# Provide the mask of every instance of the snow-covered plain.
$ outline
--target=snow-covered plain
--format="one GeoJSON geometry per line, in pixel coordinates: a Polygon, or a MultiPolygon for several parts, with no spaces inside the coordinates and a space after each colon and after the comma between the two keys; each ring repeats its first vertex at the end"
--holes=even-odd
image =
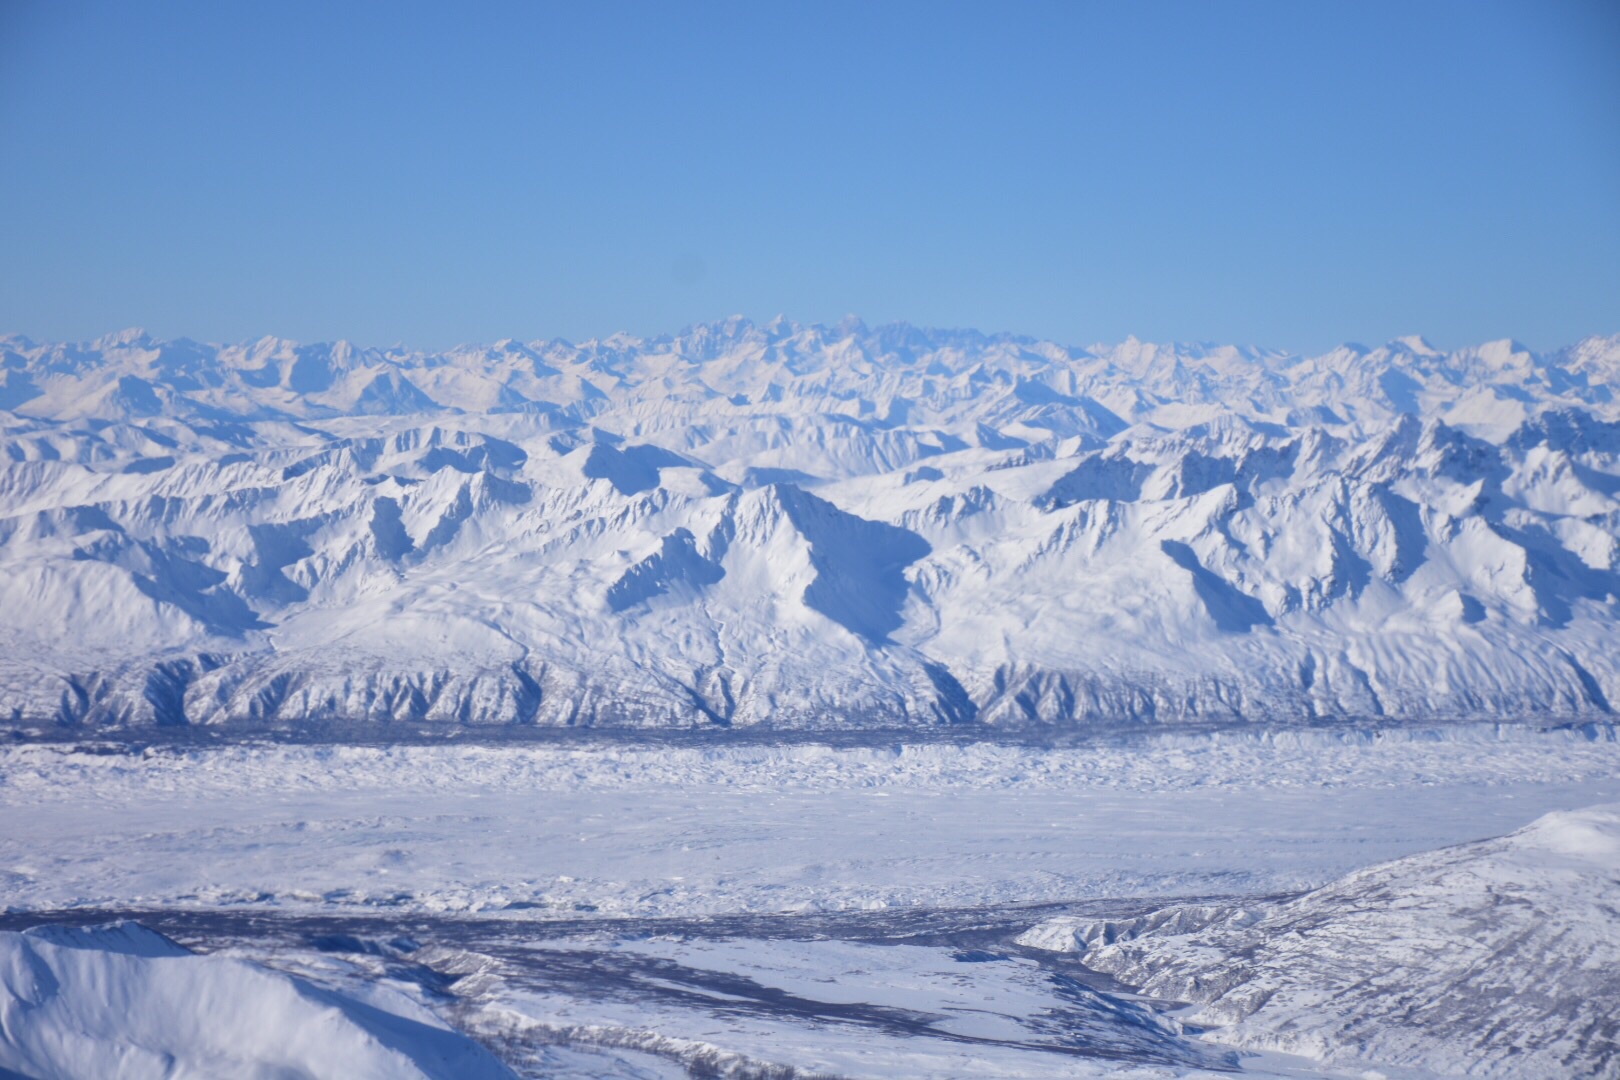
{"type": "Polygon", "coordinates": [[[0,711],[16,725],[369,722],[789,726],[1031,725],[1381,717],[1403,719],[1606,715],[1620,690],[1620,651],[1613,647],[1620,517],[1620,338],[1595,338],[1543,355],[1506,340],[1444,353],[1415,338],[1310,357],[1230,347],[1128,343],[1079,349],[1004,334],[729,321],[661,338],[500,344],[436,354],[278,341],[222,346],[125,333],[78,345],[0,339],[0,711]]]}
{"type": "Polygon", "coordinates": [[[0,904],[16,907],[263,904],[300,910],[376,908],[557,918],[581,911],[639,917],[763,911],[1002,904],[1104,897],[1272,892],[1309,887],[1362,864],[1510,830],[1542,811],[1615,799],[1620,750],[1612,725],[1576,729],[1456,728],[1383,733],[1181,736],[1055,749],[976,743],[838,749],[821,745],[742,747],[237,746],[105,753],[48,744],[0,748],[0,904]]]}
{"type": "MultiPolygon", "coordinates": [[[[1238,1068],[1261,1075],[1355,1076],[1394,1057],[1428,1077],[1438,1056],[1383,1055],[1371,1021],[1306,1045],[1244,1037],[1232,1051],[1187,1031],[1166,1003],[1136,999],[1089,971],[1056,967],[1014,941],[1054,910],[1121,919],[1167,903],[1264,908],[1266,897],[1325,885],[1362,867],[1509,832],[1544,813],[1620,800],[1620,743],[1611,724],[1574,727],[1469,726],[1165,735],[1057,747],[902,740],[879,747],[813,743],[361,746],[262,742],[216,746],[38,743],[0,749],[0,900],[11,923],[144,916],[193,946],[271,963],[351,994],[377,983],[486,1042],[523,1076],[825,1075],[868,1076],[1193,1076],[1238,1068]],[[1225,1055],[1276,1046],[1338,1061],[1225,1055]]],[[[1541,896],[1547,934],[1609,895],[1587,886],[1588,906],[1563,908],[1541,896]]],[[[1457,929],[1416,928],[1410,948],[1457,929]]],[[[1477,919],[1462,890],[1456,920],[1477,919]]],[[[1610,932],[1582,916],[1582,933],[1610,932]]],[[[1466,1048],[1441,1064],[1468,1063],[1466,1048]]]]}

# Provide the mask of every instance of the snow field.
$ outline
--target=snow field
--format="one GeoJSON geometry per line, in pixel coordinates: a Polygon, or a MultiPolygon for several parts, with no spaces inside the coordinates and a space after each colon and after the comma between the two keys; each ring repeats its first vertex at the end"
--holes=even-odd
{"type": "Polygon", "coordinates": [[[260,905],[303,910],[412,910],[551,918],[1029,903],[1105,896],[1238,894],[1307,888],[1362,864],[1506,831],[1539,813],[1620,798],[1620,746],[1605,730],[1452,729],[1371,737],[1175,737],[1130,745],[1047,750],[982,743],[845,750],[813,745],[733,748],[335,747],[268,745],[118,754],[36,745],[0,749],[0,806],[11,826],[0,839],[0,904],[18,908],[260,905]]]}

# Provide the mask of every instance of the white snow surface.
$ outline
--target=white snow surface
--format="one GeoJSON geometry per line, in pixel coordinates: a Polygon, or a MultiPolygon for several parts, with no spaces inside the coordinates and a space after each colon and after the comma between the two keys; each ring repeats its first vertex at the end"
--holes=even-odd
{"type": "Polygon", "coordinates": [[[1620,692],[1615,626],[1620,528],[1620,338],[1594,338],[1542,355],[1506,340],[1444,353],[1415,338],[1310,357],[1230,346],[1125,344],[1084,348],[977,332],[732,320],[665,337],[499,343],[436,354],[267,339],[238,346],[155,340],[137,330],[75,345],[0,338],[0,715],[15,724],[292,724],[326,720],[476,723],[823,726],[1485,717],[1605,715],[1620,692]]]}
{"type": "Polygon", "coordinates": [[[124,923],[82,928],[47,926],[19,932],[0,932],[0,1074],[47,1080],[117,1077],[121,1080],[212,1080],[226,1076],[246,1080],[506,1080],[513,1075],[490,1054],[402,996],[378,988],[361,1001],[242,959],[194,954],[136,923],[124,923]]]}
{"type": "Polygon", "coordinates": [[[0,908],[259,907],[295,911],[431,913],[514,918],[689,917],[723,913],[987,906],[1111,897],[1259,894],[1315,887],[1362,865],[1511,830],[1539,813],[1620,799],[1620,744],[1611,725],[1577,730],[1464,727],[1379,733],[1165,736],[1122,744],[1044,750],[984,743],[837,750],[828,746],[708,747],[246,746],[111,753],[49,745],[0,748],[0,908]]]}
{"type": "Polygon", "coordinates": [[[947,948],[823,941],[710,940],[644,936],[641,940],[542,942],[550,948],[597,948],[613,955],[662,959],[705,972],[739,977],[836,1014],[838,1005],[852,1006],[852,1022],[762,1016],[724,1009],[724,992],[711,989],[699,1000],[658,1004],[606,1000],[506,986],[496,975],[487,984],[488,1003],[474,1021],[481,1034],[541,1031],[592,1037],[611,1046],[656,1046],[673,1056],[701,1049],[723,1062],[790,1063],[800,1076],[848,1077],[977,1078],[1004,1080],[1107,1077],[1162,1080],[1229,1075],[1236,1057],[1182,1039],[1180,1025],[1141,1005],[1072,989],[1066,997],[1034,962],[1004,955],[965,961],[947,948]],[[859,1022],[863,1012],[912,1019],[913,1029],[896,1034],[859,1022]],[[1131,1061],[1126,1055],[1146,1048],[1170,1060],[1131,1061]],[[1088,1044],[1093,1056],[1064,1054],[1062,1048],[1088,1044]]]}
{"type": "Polygon", "coordinates": [[[1182,906],[1127,920],[1053,919],[1034,928],[1019,939],[1029,947],[1082,952],[1085,963],[1158,997],[1201,1005],[1186,1022],[1213,1027],[1208,1036],[1224,1043],[1303,1054],[1341,1064],[1365,1062],[1415,1068],[1439,1074],[1504,1077],[1611,1076],[1620,1061],[1620,932],[1620,803],[1551,813],[1506,836],[1421,854],[1366,868],[1286,903],[1182,906]]]}
{"type": "MultiPolygon", "coordinates": [[[[780,929],[819,918],[921,920],[947,907],[1006,916],[1013,904],[1093,902],[1119,912],[1152,906],[1127,897],[1199,898],[1199,919],[1274,907],[1262,897],[1316,888],[1366,866],[1506,833],[1540,814],[1620,800],[1620,743],[1611,724],[1570,727],[1463,725],[1430,728],[1177,732],[1058,748],[904,740],[869,748],[775,741],[767,745],[638,743],[366,746],[224,741],[208,748],[105,742],[0,745],[0,908],[11,912],[160,913],[200,928],[239,915],[272,932],[279,919],[347,920],[407,961],[454,978],[452,999],[422,995],[361,944],[342,958],[316,949],[302,933],[259,944],[250,934],[231,950],[351,993],[376,982],[498,1049],[522,1075],[667,1077],[704,1070],[775,1076],[1205,1076],[1229,1066],[1219,1044],[1206,1057],[1158,1003],[1080,993],[1016,956],[966,961],[951,947],[822,938],[813,924],[795,938],[780,929]],[[628,984],[594,961],[572,981],[545,977],[562,950],[592,950],[640,968],[628,984]],[[531,964],[467,943],[431,944],[447,926],[481,927],[534,954],[531,964]],[[399,932],[420,933],[425,947],[389,944],[399,932]],[[739,1000],[731,977],[755,987],[739,1000]]],[[[1605,931],[1582,877],[1550,878],[1488,911],[1462,873],[1456,914],[1423,923],[1392,918],[1388,929],[1418,944],[1501,949],[1521,982],[1538,956],[1510,948],[1533,910],[1548,919],[1538,981],[1573,990],[1567,953],[1605,931]],[[1572,918],[1585,929],[1562,944],[1551,937],[1572,918]]],[[[1448,1075],[1474,1060],[1473,1033],[1452,1031],[1453,1048],[1396,1054],[1379,1042],[1378,1070],[1391,1077],[1448,1075]],[[1438,1064],[1396,1072],[1385,1057],[1438,1064]]],[[[1248,1075],[1364,1077],[1363,1064],[1315,1065],[1271,1051],[1240,1062],[1248,1075]]],[[[1547,840],[1584,860],[1605,845],[1580,828],[1547,840]]],[[[1235,1042],[1323,1055],[1332,1049],[1265,1040],[1262,1033],[1235,1042]]],[[[1046,927],[1044,945],[1075,948],[1073,923],[1046,927]]],[[[1616,999],[1613,986],[1589,985],[1593,1011],[1616,999]]],[[[1523,1013],[1526,1040],[1540,1039],[1545,1017],[1523,1013]]],[[[1309,961],[1323,980],[1332,977],[1331,952],[1309,961]]],[[[1349,964],[1375,947],[1347,936],[1349,964]]],[[[1493,872],[1486,885],[1501,895],[1508,876],[1493,872]]],[[[1379,960],[1412,958],[1394,945],[1379,960]]],[[[1426,892],[1441,911],[1444,889],[1426,892]]]]}

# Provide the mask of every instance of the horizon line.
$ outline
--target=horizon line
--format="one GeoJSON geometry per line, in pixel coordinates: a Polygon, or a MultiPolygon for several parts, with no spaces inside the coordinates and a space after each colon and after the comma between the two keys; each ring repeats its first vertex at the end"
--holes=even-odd
{"type": "Polygon", "coordinates": [[[1447,355],[1505,342],[1515,350],[1543,356],[1565,352],[1589,341],[1610,341],[1620,337],[1620,333],[1593,332],[1549,349],[1536,349],[1513,337],[1488,338],[1449,349],[1434,346],[1423,333],[1401,334],[1377,346],[1346,339],[1320,353],[1255,343],[1209,339],[1158,339],[1130,334],[1118,341],[1096,341],[1082,345],[1011,330],[984,330],[971,326],[934,326],[899,319],[873,324],[852,313],[835,322],[799,322],[781,313],[763,322],[739,313],[718,318],[692,322],[674,331],[648,335],[623,330],[576,340],[559,336],[526,338],[508,336],[488,341],[463,340],[438,349],[410,346],[401,339],[387,344],[363,344],[346,337],[306,340],[269,333],[233,340],[201,339],[188,336],[156,337],[141,325],[131,325],[88,338],[37,338],[16,330],[0,334],[0,342],[20,341],[29,346],[71,345],[104,348],[111,344],[144,339],[159,344],[191,343],[218,349],[251,346],[268,341],[313,348],[346,345],[364,352],[432,356],[467,350],[491,349],[514,343],[527,347],[559,345],[576,349],[622,339],[648,344],[679,340],[698,332],[736,325],[769,331],[785,323],[789,334],[809,331],[873,334],[888,330],[908,330],[930,335],[972,335],[991,341],[1008,341],[1057,346],[1064,350],[1092,353],[1131,344],[1177,349],[1239,349],[1267,355],[1315,358],[1346,349],[1362,354],[1399,345],[1411,350],[1447,355]]]}

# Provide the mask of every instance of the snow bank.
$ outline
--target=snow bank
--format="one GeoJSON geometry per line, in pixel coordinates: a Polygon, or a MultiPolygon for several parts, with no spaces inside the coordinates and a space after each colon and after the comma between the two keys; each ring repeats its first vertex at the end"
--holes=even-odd
{"type": "Polygon", "coordinates": [[[125,1080],[205,1080],[229,1076],[246,1080],[443,1078],[447,1080],[499,1080],[512,1074],[478,1045],[451,1031],[402,996],[380,992],[363,1002],[241,959],[194,954],[134,922],[84,928],[44,927],[0,935],[0,1069],[43,1080],[115,1076],[125,1080]]]}

